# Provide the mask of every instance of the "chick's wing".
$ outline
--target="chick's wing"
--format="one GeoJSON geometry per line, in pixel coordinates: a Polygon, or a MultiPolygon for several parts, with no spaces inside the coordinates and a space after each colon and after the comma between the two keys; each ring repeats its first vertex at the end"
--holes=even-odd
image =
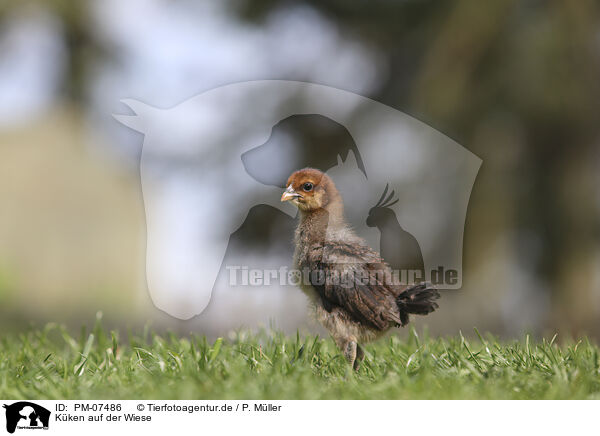
{"type": "Polygon", "coordinates": [[[322,299],[326,308],[334,306],[338,306],[346,310],[355,320],[380,330],[385,329],[390,322],[401,323],[399,310],[393,292],[385,283],[384,273],[388,267],[375,252],[364,246],[358,246],[341,242],[315,244],[311,247],[307,256],[307,265],[310,271],[309,280],[322,299]]]}

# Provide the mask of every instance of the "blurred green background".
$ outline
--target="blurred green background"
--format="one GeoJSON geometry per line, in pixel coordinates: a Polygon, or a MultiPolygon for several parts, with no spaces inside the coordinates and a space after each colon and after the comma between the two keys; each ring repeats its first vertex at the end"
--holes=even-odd
{"type": "MultiPolygon", "coordinates": [[[[119,99],[138,98],[159,107],[169,107],[202,91],[227,83],[257,79],[305,80],[345,89],[377,100],[414,117],[445,134],[484,159],[470,201],[465,231],[463,290],[444,293],[440,313],[422,322],[434,333],[470,332],[473,326],[505,336],[529,332],[600,335],[600,89],[600,5],[593,1],[370,1],[206,2],[151,0],[118,1],[4,0],[0,5],[0,325],[6,331],[34,322],[59,321],[73,326],[92,320],[99,309],[109,324],[139,326],[150,320],[168,329],[214,333],[237,326],[236,315],[178,321],[153,308],[144,283],[145,225],[138,166],[142,137],[114,121],[110,114],[126,112],[119,99]]],[[[266,312],[243,323],[273,322],[286,331],[307,326],[304,308],[293,305],[281,320],[266,312]]]]}

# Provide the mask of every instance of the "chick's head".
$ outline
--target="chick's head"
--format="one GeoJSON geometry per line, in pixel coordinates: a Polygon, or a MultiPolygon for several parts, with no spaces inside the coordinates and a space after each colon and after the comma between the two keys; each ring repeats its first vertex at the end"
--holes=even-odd
{"type": "Polygon", "coordinates": [[[290,201],[302,211],[307,212],[315,211],[323,208],[327,209],[333,205],[341,202],[341,198],[339,193],[330,177],[319,170],[311,168],[306,168],[295,172],[288,178],[286,185],[287,187],[282,196],[280,201],[290,201]]]}

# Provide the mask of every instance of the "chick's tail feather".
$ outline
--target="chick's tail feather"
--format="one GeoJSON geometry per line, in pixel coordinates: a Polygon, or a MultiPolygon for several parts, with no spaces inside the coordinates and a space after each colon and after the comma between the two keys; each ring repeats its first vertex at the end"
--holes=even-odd
{"type": "Polygon", "coordinates": [[[436,301],[440,296],[439,292],[428,283],[420,283],[408,288],[399,295],[396,300],[400,313],[400,317],[402,322],[402,326],[407,324],[409,320],[408,314],[427,315],[439,307],[436,301]]]}

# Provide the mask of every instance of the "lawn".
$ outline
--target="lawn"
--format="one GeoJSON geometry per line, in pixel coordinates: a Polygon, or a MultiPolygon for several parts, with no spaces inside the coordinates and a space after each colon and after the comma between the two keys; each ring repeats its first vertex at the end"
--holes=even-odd
{"type": "Polygon", "coordinates": [[[89,331],[83,328],[80,335],[72,336],[61,326],[51,325],[17,334],[3,335],[0,341],[0,398],[11,399],[220,399],[522,399],[600,399],[599,348],[586,338],[558,345],[556,338],[534,342],[527,335],[519,341],[501,342],[488,335],[480,335],[475,329],[466,340],[460,333],[457,337],[430,338],[411,330],[405,340],[393,336],[365,346],[367,356],[358,374],[351,371],[331,340],[312,336],[286,336],[277,332],[238,332],[212,342],[201,336],[156,335],[148,329],[138,335],[107,331],[99,323],[89,331]]]}

